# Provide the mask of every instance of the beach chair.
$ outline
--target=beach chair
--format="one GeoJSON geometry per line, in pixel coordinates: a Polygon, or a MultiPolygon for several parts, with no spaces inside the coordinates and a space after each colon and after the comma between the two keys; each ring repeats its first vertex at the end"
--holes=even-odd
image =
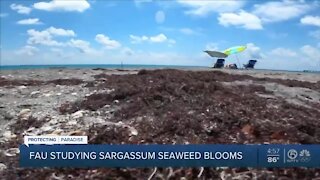
{"type": "Polygon", "coordinates": [[[247,69],[253,69],[257,61],[258,60],[249,60],[247,64],[244,64],[244,68],[247,69]]]}
{"type": "Polygon", "coordinates": [[[213,68],[223,68],[224,66],[225,59],[217,59],[216,63],[214,64],[213,68]]]}

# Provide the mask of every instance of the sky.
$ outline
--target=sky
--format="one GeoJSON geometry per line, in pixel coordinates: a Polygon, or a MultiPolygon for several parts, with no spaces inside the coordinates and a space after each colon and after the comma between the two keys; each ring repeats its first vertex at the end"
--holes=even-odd
{"type": "Polygon", "coordinates": [[[221,1],[215,0],[208,1],[204,0],[124,0],[118,1],[96,0],[42,0],[38,1],[28,0],[1,0],[0,23],[0,35],[1,65],[73,64],[135,64],[164,65],[211,66],[215,60],[207,55],[203,50],[211,50],[222,51],[233,46],[246,45],[247,49],[237,55],[231,55],[226,59],[226,63],[237,63],[244,64],[250,59],[259,60],[255,68],[286,70],[320,70],[320,1],[306,0],[295,1],[291,0],[276,1],[232,0],[221,1]]]}

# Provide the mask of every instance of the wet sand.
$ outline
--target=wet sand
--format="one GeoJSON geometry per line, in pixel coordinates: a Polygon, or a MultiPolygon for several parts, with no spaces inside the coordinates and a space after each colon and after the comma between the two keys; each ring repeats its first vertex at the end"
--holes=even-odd
{"type": "MultiPolygon", "coordinates": [[[[24,169],[18,167],[18,152],[16,148],[22,143],[23,135],[46,135],[50,134],[69,135],[88,135],[90,144],[120,144],[124,143],[135,144],[155,143],[160,144],[198,144],[217,143],[224,144],[235,143],[239,144],[284,143],[315,144],[320,142],[320,74],[304,73],[245,70],[215,70],[207,69],[185,70],[146,70],[76,69],[44,69],[42,70],[11,70],[1,71],[0,84],[0,123],[1,127],[0,134],[1,153],[0,158],[0,175],[8,179],[33,179],[40,176],[47,179],[74,177],[75,179],[84,177],[102,179],[106,177],[125,179],[146,179],[153,173],[153,168],[137,169],[132,168],[110,169],[24,169]]],[[[242,178],[276,179],[282,177],[301,179],[308,179],[319,176],[320,169],[291,168],[287,169],[217,168],[205,168],[200,178],[222,179],[227,177],[242,178]]],[[[196,178],[200,169],[194,168],[163,168],[156,172],[155,177],[176,179],[181,177],[196,178]]]]}

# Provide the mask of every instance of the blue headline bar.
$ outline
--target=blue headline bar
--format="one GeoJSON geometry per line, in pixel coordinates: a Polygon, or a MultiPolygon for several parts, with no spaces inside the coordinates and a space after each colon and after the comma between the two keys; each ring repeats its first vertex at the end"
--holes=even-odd
{"type": "Polygon", "coordinates": [[[29,145],[31,146],[20,145],[20,166],[23,167],[223,167],[313,167],[320,167],[320,145],[29,145]]]}

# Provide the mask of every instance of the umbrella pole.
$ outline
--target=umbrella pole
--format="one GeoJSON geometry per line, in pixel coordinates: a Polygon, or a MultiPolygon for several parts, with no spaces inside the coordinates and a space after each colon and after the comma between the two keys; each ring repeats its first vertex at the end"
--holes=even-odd
{"type": "Polygon", "coordinates": [[[236,56],[239,67],[239,69],[241,65],[240,64],[239,59],[237,53],[236,56]]]}

